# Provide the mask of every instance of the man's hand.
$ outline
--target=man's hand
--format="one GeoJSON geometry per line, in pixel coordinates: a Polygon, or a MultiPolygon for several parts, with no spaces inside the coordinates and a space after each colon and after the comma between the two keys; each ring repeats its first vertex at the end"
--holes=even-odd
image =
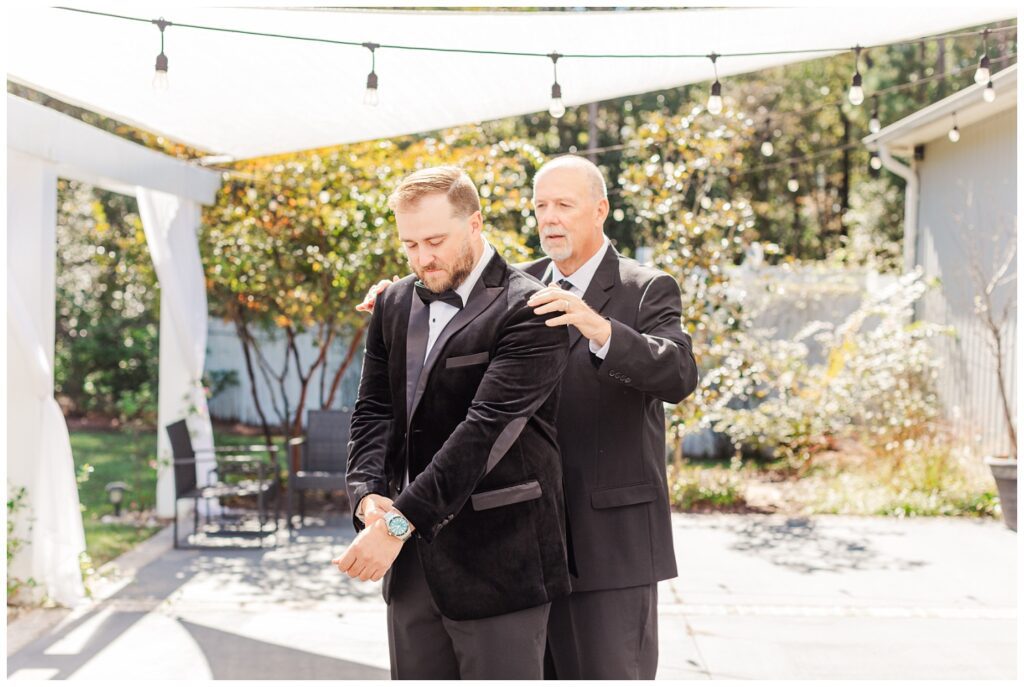
{"type": "Polygon", "coordinates": [[[377,295],[389,285],[399,280],[399,276],[394,276],[390,281],[385,279],[380,281],[369,289],[363,301],[355,307],[356,311],[367,312],[372,313],[377,295]]]}
{"type": "Polygon", "coordinates": [[[367,527],[382,519],[385,514],[392,506],[394,502],[390,498],[376,494],[367,494],[360,502],[358,506],[357,512],[367,527]]]}
{"type": "Polygon", "coordinates": [[[564,312],[561,316],[547,320],[546,325],[550,327],[569,325],[575,326],[583,336],[592,341],[598,347],[603,347],[611,335],[611,324],[604,318],[585,303],[582,298],[566,290],[556,286],[549,286],[534,294],[526,304],[534,309],[535,314],[540,315],[555,312],[564,312]]]}
{"type": "Polygon", "coordinates": [[[381,519],[360,532],[342,556],[331,561],[340,571],[363,581],[379,581],[390,568],[399,554],[404,542],[388,533],[385,524],[381,519]]]}

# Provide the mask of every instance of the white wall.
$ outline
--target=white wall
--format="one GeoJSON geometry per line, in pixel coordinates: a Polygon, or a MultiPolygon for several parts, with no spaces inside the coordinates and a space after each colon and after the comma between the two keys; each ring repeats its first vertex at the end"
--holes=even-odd
{"type": "MultiPolygon", "coordinates": [[[[973,310],[974,285],[968,270],[973,250],[989,275],[1006,254],[1007,239],[1016,232],[1016,106],[968,127],[961,127],[961,139],[955,144],[943,137],[926,144],[924,160],[916,163],[920,179],[920,212],[916,255],[926,274],[941,277],[941,289],[930,293],[918,306],[918,318],[956,327],[958,339],[937,341],[937,349],[944,363],[940,367],[939,392],[948,414],[959,432],[979,442],[979,451],[1006,452],[1009,448],[995,373],[995,362],[986,342],[986,333],[973,310]]],[[[1008,355],[1005,359],[1006,373],[1013,403],[1012,410],[1016,414],[1016,307],[1005,330],[1008,355]]],[[[1002,302],[1010,291],[1006,288],[997,294],[1002,302]]],[[[1007,274],[1016,276],[1016,259],[1007,274]]]]}
{"type": "MultiPolygon", "coordinates": [[[[235,370],[239,385],[225,390],[209,400],[209,409],[212,417],[219,420],[233,420],[255,425],[259,424],[259,416],[254,402],[241,344],[233,324],[211,317],[209,323],[206,368],[207,373],[217,370],[235,370]]],[[[329,351],[326,366],[327,373],[326,380],[319,371],[310,386],[306,401],[306,409],[320,409],[328,394],[333,376],[347,353],[349,338],[334,341],[329,351]]],[[[343,378],[333,404],[333,408],[350,407],[354,405],[362,363],[362,342],[343,378]]],[[[277,383],[268,386],[257,370],[256,375],[260,404],[269,423],[275,425],[280,421],[272,406],[276,397],[279,408],[284,406],[277,383]]],[[[266,357],[277,370],[281,369],[286,343],[283,336],[276,339],[265,334],[260,334],[261,347],[266,357]]],[[[311,332],[298,336],[297,344],[304,367],[308,368],[318,353],[311,332]]],[[[293,416],[300,387],[294,363],[291,363],[287,386],[290,407],[293,416]]]]}

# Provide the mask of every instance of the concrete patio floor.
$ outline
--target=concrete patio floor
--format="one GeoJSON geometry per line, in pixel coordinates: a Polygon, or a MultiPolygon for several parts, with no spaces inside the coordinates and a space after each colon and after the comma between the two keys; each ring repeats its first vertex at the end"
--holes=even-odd
{"type": "MultiPolygon", "coordinates": [[[[996,522],[961,519],[894,519],[827,516],[799,518],[771,515],[673,515],[679,576],[659,588],[660,652],[659,679],[1015,679],[1017,675],[1017,536],[996,522]]],[[[334,515],[328,522],[313,519],[293,537],[270,549],[175,551],[167,529],[112,565],[118,571],[97,587],[95,601],[74,611],[33,612],[8,625],[8,679],[386,679],[389,671],[384,608],[379,583],[352,582],[329,564],[354,536],[348,519],[334,515]]]]}

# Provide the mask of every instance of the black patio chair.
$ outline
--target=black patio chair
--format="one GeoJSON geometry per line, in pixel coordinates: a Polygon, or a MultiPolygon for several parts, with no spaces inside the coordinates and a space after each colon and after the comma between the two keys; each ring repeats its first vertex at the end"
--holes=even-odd
{"type": "Polygon", "coordinates": [[[289,530],[293,530],[294,504],[297,495],[299,502],[300,525],[304,524],[306,491],[316,489],[330,490],[346,488],[347,449],[352,410],[318,410],[307,412],[306,436],[290,439],[289,446],[299,449],[299,465],[297,470],[293,460],[288,459],[288,504],[286,513],[289,530]]]}
{"type": "Polygon", "coordinates": [[[277,446],[258,445],[224,447],[197,451],[193,448],[185,419],[166,426],[172,449],[175,500],[174,505],[174,548],[220,548],[215,546],[203,546],[181,545],[178,533],[178,505],[181,500],[190,499],[194,501],[193,536],[199,534],[199,501],[204,500],[207,506],[206,525],[210,524],[209,501],[215,499],[256,496],[259,527],[257,532],[234,531],[244,534],[259,534],[259,548],[262,548],[264,537],[277,531],[280,509],[281,470],[277,458],[277,446]],[[209,485],[198,486],[196,471],[197,458],[212,456],[215,465],[208,473],[209,485]],[[265,527],[269,519],[268,501],[271,497],[275,500],[273,528],[265,527]]]}

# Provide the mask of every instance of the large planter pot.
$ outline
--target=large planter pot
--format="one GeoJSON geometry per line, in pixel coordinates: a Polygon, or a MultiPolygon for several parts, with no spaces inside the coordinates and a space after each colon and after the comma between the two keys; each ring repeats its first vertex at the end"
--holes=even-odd
{"type": "Polygon", "coordinates": [[[1016,508],[1017,500],[1017,461],[999,457],[990,457],[985,457],[985,462],[989,466],[996,483],[1004,520],[1007,527],[1013,531],[1017,530],[1016,508]]]}

